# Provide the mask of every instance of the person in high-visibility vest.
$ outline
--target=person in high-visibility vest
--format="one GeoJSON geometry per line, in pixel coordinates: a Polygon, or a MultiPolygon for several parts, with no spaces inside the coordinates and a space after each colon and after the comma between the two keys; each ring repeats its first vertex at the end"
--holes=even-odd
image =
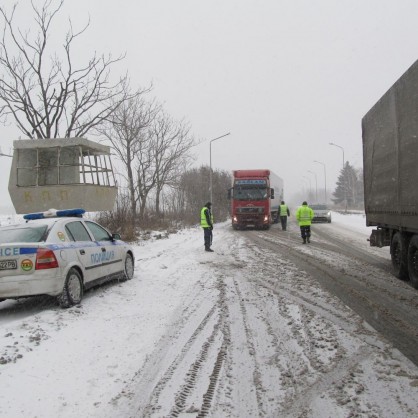
{"type": "Polygon", "coordinates": [[[201,210],[201,217],[200,224],[204,231],[204,241],[205,251],[212,252],[214,251],[210,248],[212,244],[213,234],[212,229],[213,231],[213,216],[211,210],[211,202],[207,202],[201,210]]]}
{"type": "Polygon", "coordinates": [[[303,244],[310,243],[311,230],[310,229],[311,223],[314,216],[314,212],[308,205],[306,201],[304,201],[301,206],[297,208],[296,214],[296,218],[300,226],[301,236],[303,240],[303,244]]]}
{"type": "Polygon", "coordinates": [[[279,207],[279,216],[281,224],[282,230],[286,231],[287,225],[287,217],[290,216],[290,211],[287,205],[286,205],[284,201],[281,201],[281,203],[279,207]]]}

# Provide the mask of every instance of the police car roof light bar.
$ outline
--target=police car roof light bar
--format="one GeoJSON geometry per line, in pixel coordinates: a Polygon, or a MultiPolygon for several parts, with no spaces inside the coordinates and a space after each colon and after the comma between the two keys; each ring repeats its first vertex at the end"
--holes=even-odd
{"type": "Polygon", "coordinates": [[[81,208],[76,208],[72,209],[68,209],[62,210],[50,209],[44,212],[40,212],[27,214],[22,217],[26,220],[42,219],[56,217],[81,217],[85,212],[85,210],[81,208]]]}

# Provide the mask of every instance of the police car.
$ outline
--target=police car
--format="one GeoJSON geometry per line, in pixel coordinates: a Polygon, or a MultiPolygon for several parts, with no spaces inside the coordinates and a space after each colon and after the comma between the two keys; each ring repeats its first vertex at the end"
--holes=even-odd
{"type": "Polygon", "coordinates": [[[14,225],[0,227],[0,300],[46,294],[57,297],[60,305],[65,308],[80,303],[85,289],[111,279],[128,280],[132,279],[134,274],[134,254],[132,248],[120,239],[119,235],[110,233],[96,222],[81,217],[86,212],[82,209],[52,210],[24,215],[24,222],[14,225]]]}

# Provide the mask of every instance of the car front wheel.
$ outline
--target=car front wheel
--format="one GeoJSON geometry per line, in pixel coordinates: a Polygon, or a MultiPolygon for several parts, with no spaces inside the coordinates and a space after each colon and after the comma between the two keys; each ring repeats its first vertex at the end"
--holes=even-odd
{"type": "Polygon", "coordinates": [[[128,253],[126,256],[125,260],[124,271],[124,280],[130,280],[133,278],[134,274],[134,261],[132,255],[128,253]]]}
{"type": "Polygon", "coordinates": [[[62,293],[58,298],[58,302],[62,308],[67,308],[77,304],[81,302],[83,295],[83,284],[81,276],[79,272],[75,268],[71,268],[68,273],[65,282],[62,293]]]}

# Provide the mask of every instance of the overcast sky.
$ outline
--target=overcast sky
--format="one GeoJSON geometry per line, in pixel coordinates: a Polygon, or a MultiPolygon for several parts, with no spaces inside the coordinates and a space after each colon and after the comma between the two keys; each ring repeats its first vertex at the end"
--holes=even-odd
{"type": "MultiPolygon", "coordinates": [[[[361,119],[368,110],[418,57],[418,0],[213,0],[209,1],[189,0],[67,0],[61,15],[64,28],[70,16],[75,27],[81,27],[90,15],[91,23],[80,44],[80,58],[89,57],[93,52],[118,54],[126,52],[127,56],[117,70],[130,72],[132,86],[154,85],[152,93],[173,117],[189,121],[196,139],[207,140],[196,148],[196,165],[209,164],[209,140],[230,132],[229,136],[212,143],[212,167],[223,170],[269,168],[284,179],[286,198],[315,184],[315,173],[319,189],[324,187],[324,164],[326,169],[328,191],[333,190],[342,164],[342,149],[328,144],[332,142],[344,148],[344,159],[360,169],[362,165],[361,119]]],[[[17,129],[1,127],[1,151],[8,152],[20,134],[17,129]]],[[[10,158],[2,157],[1,171],[2,206],[10,201],[7,190],[10,158]]],[[[30,2],[21,0],[19,10],[30,13],[30,2]]],[[[57,36],[63,33],[55,26],[57,36]]]]}

